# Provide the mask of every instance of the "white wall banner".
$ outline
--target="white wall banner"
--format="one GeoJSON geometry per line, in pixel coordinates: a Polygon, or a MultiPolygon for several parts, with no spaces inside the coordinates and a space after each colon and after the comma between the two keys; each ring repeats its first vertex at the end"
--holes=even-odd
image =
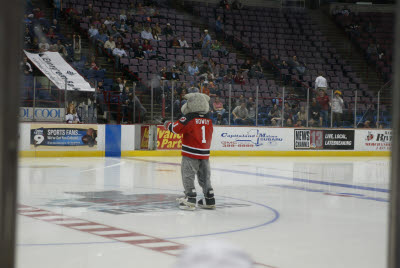
{"type": "Polygon", "coordinates": [[[64,60],[58,52],[47,52],[35,54],[24,51],[27,56],[34,65],[50,80],[60,89],[65,89],[65,80],[67,77],[67,90],[76,91],[95,91],[95,89],[91,87],[89,83],[85,81],[83,77],[73,68],[64,60]]]}
{"type": "Polygon", "coordinates": [[[65,109],[63,108],[35,108],[35,109],[31,107],[20,107],[20,111],[19,116],[20,121],[49,121],[64,122],[65,120],[65,109]]]}
{"type": "Polygon", "coordinates": [[[371,129],[369,130],[356,130],[355,147],[355,151],[390,151],[392,144],[392,130],[377,130],[371,129]]]}
{"type": "Polygon", "coordinates": [[[236,151],[240,150],[247,151],[255,150],[260,151],[288,151],[293,150],[294,142],[293,130],[291,129],[265,128],[255,127],[214,127],[213,139],[211,147],[211,150],[219,150],[236,151]]]}

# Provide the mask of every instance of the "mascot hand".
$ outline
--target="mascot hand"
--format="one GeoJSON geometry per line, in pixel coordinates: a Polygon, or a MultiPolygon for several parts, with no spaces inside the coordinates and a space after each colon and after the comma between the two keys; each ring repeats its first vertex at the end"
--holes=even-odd
{"type": "Polygon", "coordinates": [[[164,122],[164,128],[167,129],[168,129],[167,126],[168,128],[168,124],[172,121],[168,121],[168,120],[164,122]]]}

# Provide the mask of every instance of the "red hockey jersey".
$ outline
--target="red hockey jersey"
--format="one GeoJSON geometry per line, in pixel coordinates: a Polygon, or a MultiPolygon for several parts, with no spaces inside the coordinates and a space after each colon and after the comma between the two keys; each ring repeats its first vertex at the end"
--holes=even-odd
{"type": "Polygon", "coordinates": [[[192,158],[199,159],[208,159],[210,154],[210,148],[212,139],[213,127],[212,120],[207,117],[207,115],[202,115],[191,113],[184,116],[174,123],[170,122],[167,126],[168,130],[176,134],[183,134],[182,143],[182,155],[192,158]]]}

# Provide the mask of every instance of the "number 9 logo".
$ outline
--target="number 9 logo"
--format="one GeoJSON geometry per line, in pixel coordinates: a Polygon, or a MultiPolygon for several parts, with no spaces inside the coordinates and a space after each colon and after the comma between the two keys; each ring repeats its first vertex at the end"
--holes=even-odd
{"type": "Polygon", "coordinates": [[[44,140],[44,136],[42,135],[36,135],[34,136],[35,144],[37,145],[41,144],[44,140]]]}

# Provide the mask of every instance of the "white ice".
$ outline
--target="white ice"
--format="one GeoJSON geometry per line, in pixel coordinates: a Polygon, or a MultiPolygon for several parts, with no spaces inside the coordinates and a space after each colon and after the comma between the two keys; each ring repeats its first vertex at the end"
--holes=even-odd
{"type": "MultiPolygon", "coordinates": [[[[259,267],[300,268],[327,268],[346,267],[378,268],[386,266],[389,169],[389,158],[271,158],[263,157],[211,158],[212,182],[216,195],[217,209],[213,211],[202,210],[190,211],[180,211],[173,200],[182,194],[180,169],[180,157],[136,158],[21,158],[19,165],[19,204],[59,214],[74,223],[94,222],[102,228],[109,227],[117,229],[105,230],[97,234],[140,233],[137,237],[112,239],[85,232],[85,226],[74,229],[58,225],[48,220],[56,216],[33,218],[21,213],[18,217],[17,244],[17,268],[88,268],[173,267],[181,250],[161,252],[150,249],[177,244],[187,246],[208,239],[221,239],[239,246],[252,257],[259,267]],[[151,237],[163,239],[157,243],[134,245],[125,242],[134,240],[151,239],[151,237]]],[[[197,191],[201,196],[201,190],[198,185],[197,191]]]]}

